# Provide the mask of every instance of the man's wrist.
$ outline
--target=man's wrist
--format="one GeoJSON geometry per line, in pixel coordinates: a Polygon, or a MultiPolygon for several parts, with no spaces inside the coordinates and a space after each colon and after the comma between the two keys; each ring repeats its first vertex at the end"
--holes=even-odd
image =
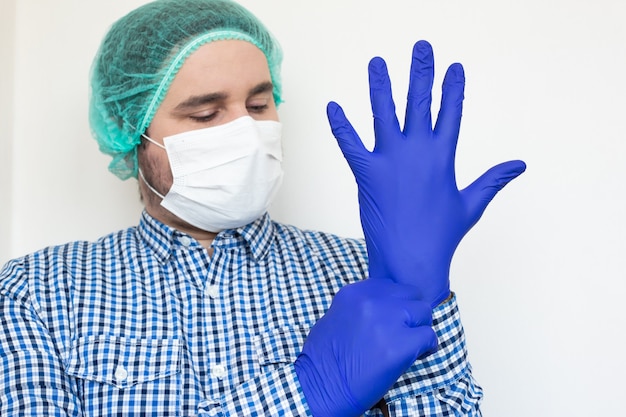
{"type": "Polygon", "coordinates": [[[451,291],[450,290],[448,297],[447,297],[438,304],[437,307],[447,303],[448,302],[454,297],[454,293],[451,291]]]}

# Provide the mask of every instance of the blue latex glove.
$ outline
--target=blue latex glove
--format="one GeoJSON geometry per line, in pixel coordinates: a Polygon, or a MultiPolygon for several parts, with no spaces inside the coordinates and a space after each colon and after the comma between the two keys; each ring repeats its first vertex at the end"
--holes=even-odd
{"type": "Polygon", "coordinates": [[[436,334],[432,328],[432,314],[430,306],[419,299],[419,290],[413,286],[398,284],[385,279],[363,281],[345,286],[336,295],[329,310],[312,328],[294,365],[300,383],[313,417],[326,416],[338,417],[359,416],[378,402],[406,369],[419,358],[436,350],[437,344],[436,334]]]}
{"type": "Polygon", "coordinates": [[[414,45],[404,130],[400,129],[391,92],[390,82],[385,63],[381,58],[373,58],[369,65],[370,96],[374,119],[375,145],[373,152],[367,151],[338,104],[330,102],[327,111],[332,131],[357,181],[360,214],[368,251],[370,277],[390,277],[398,282],[416,285],[422,292],[422,298],[434,307],[449,296],[449,273],[452,257],[462,238],[478,220],[496,193],[526,169],[523,161],[510,161],[493,167],[462,191],[458,190],[455,177],[455,152],[460,127],[465,79],[462,65],[454,64],[449,67],[443,83],[441,107],[434,130],[431,119],[431,92],[434,75],[434,63],[432,49],[429,43],[421,41],[414,45]]]}

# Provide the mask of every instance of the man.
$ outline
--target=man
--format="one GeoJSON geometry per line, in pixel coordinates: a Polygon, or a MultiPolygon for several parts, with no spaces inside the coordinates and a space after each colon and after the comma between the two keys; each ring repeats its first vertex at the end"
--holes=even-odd
{"type": "Polygon", "coordinates": [[[454,181],[454,150],[460,122],[464,83],[461,65],[451,65],[445,80],[441,111],[434,130],[430,121],[430,91],[432,87],[432,51],[426,42],[418,42],[414,48],[406,123],[402,132],[397,124],[385,63],[377,58],[370,63],[370,86],[377,144],[373,153],[366,151],[338,105],[329,103],[328,116],[334,134],[356,177],[366,243],[271,222],[266,211],[281,181],[280,126],[276,109],[281,97],[279,46],[259,21],[246,10],[227,0],[158,0],[132,12],[114,24],[97,54],[92,76],[91,126],[102,151],[114,157],[109,169],[121,178],[137,177],[145,207],[138,226],[106,236],[96,242],[79,242],[48,248],[8,263],[0,273],[1,339],[0,415],[144,415],[167,416],[303,415],[326,416],[389,415],[478,415],[481,390],[472,377],[455,299],[449,288],[449,265],[456,246],[500,188],[523,171],[523,162],[515,161],[496,166],[460,193],[454,181]]]}

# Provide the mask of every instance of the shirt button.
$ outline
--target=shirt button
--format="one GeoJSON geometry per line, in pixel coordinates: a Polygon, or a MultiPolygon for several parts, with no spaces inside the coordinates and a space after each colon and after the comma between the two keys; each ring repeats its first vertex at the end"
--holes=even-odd
{"type": "Polygon", "coordinates": [[[227,370],[225,366],[223,365],[216,365],[212,367],[212,375],[220,380],[224,379],[227,375],[227,370]]]}
{"type": "Polygon", "coordinates": [[[180,240],[181,244],[186,247],[190,246],[191,242],[191,238],[190,238],[187,236],[182,236],[180,240]]]}
{"type": "Polygon", "coordinates": [[[117,381],[123,381],[127,379],[128,373],[126,369],[122,366],[118,366],[116,370],[114,375],[117,381]]]}
{"type": "Polygon", "coordinates": [[[207,287],[207,295],[211,298],[213,299],[219,296],[219,287],[216,285],[211,285],[207,287]]]}

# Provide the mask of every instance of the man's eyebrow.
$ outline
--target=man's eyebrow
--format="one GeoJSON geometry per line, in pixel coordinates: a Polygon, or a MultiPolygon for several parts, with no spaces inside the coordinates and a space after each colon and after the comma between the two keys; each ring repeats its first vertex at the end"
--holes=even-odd
{"type": "MultiPolygon", "coordinates": [[[[192,96],[180,103],[175,107],[175,111],[184,111],[207,104],[209,104],[226,99],[229,96],[223,92],[217,92],[203,95],[192,96]]],[[[261,83],[249,90],[248,95],[251,96],[268,92],[273,90],[273,85],[269,80],[261,83]]]]}
{"type": "Polygon", "coordinates": [[[208,104],[223,100],[227,97],[227,94],[222,92],[217,92],[204,95],[192,96],[177,105],[175,108],[176,111],[182,111],[190,109],[207,104],[208,104]]]}
{"type": "Polygon", "coordinates": [[[259,94],[268,92],[273,91],[273,85],[270,81],[266,81],[261,83],[254,87],[249,91],[249,96],[253,96],[259,94]]]}

